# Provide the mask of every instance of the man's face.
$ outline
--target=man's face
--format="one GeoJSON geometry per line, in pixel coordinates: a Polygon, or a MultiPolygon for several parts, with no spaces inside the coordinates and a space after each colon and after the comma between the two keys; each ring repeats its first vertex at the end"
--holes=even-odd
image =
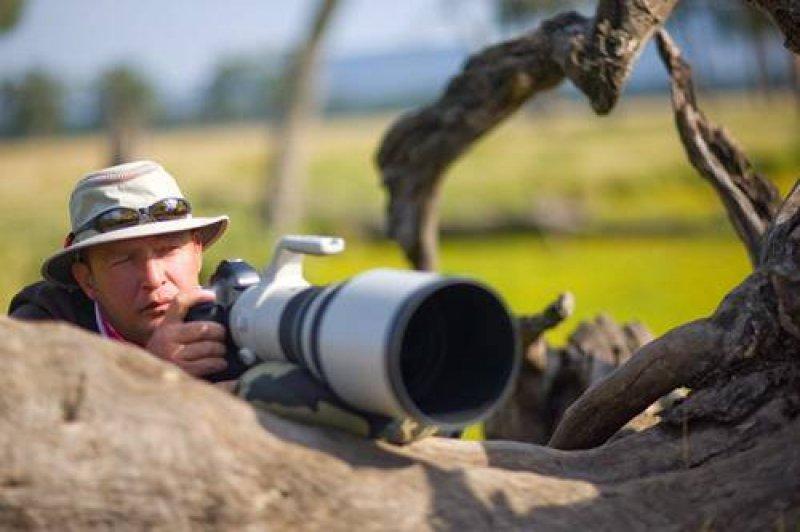
{"type": "Polygon", "coordinates": [[[177,294],[197,287],[199,283],[199,273],[202,263],[202,244],[190,231],[114,242],[88,248],[83,261],[73,265],[73,275],[87,296],[99,303],[104,314],[118,332],[128,340],[143,346],[147,343],[155,328],[163,321],[166,310],[177,294]]]}

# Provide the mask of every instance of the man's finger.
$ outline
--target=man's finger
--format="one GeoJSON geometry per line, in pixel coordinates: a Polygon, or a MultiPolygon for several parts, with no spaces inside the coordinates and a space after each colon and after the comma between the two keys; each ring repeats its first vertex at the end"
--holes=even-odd
{"type": "Polygon", "coordinates": [[[200,341],[216,341],[223,342],[226,334],[225,328],[219,323],[208,321],[199,321],[195,322],[188,322],[175,325],[175,335],[174,340],[182,344],[188,344],[200,341]]]}
{"type": "Polygon", "coordinates": [[[175,323],[183,321],[189,309],[196,304],[204,302],[213,302],[216,297],[213,291],[207,290],[199,287],[189,291],[181,292],[173,299],[165,314],[164,322],[171,323],[175,323]]]}
{"type": "Polygon", "coordinates": [[[185,345],[178,355],[178,357],[185,361],[192,361],[207,358],[224,358],[226,349],[224,343],[213,341],[201,341],[185,345]]]}
{"type": "Polygon", "coordinates": [[[222,358],[205,358],[200,360],[190,361],[184,361],[178,362],[178,366],[191,375],[198,377],[204,376],[222,371],[227,368],[227,362],[222,358]]]}

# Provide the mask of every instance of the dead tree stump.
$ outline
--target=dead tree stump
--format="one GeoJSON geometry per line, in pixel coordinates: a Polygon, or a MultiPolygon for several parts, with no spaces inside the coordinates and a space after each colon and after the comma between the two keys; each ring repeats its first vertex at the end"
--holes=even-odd
{"type": "MultiPolygon", "coordinates": [[[[561,295],[540,314],[519,318],[524,356],[521,370],[512,395],[484,424],[485,436],[490,439],[502,439],[542,444],[548,441],[566,409],[587,389],[622,364],[640,347],[653,338],[650,332],[640,323],[617,324],[610,316],[600,315],[595,320],[581,323],[571,335],[564,347],[553,347],[545,341],[543,334],[572,314],[574,303],[573,295],[567,293],[561,295]]],[[[641,418],[636,424],[641,429],[647,424],[641,418]]],[[[655,421],[648,418],[650,424],[655,421]]]]}

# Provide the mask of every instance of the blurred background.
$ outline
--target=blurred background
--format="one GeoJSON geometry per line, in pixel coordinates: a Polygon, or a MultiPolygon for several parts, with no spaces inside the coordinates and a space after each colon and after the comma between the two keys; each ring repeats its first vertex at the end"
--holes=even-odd
{"type": "MultiPolygon", "coordinates": [[[[263,0],[136,0],[0,0],[0,260],[0,303],[5,307],[21,286],[38,279],[40,262],[60,247],[68,230],[67,201],[72,185],[84,172],[139,157],[157,160],[176,176],[199,214],[230,214],[230,233],[208,252],[207,271],[225,257],[242,257],[258,267],[268,260],[276,233],[290,230],[343,235],[349,243],[343,256],[310,260],[308,277],[316,283],[330,282],[370,267],[406,265],[398,247],[383,237],[385,195],[373,159],[383,133],[404,112],[434,100],[471,52],[536,27],[542,19],[570,7],[589,15],[595,3],[536,0],[297,0],[290,2],[263,0]]],[[[563,290],[573,291],[578,301],[574,319],[551,334],[559,342],[581,320],[604,310],[619,320],[641,320],[656,333],[705,314],[750,271],[745,251],[734,235],[711,188],[690,168],[674,127],[665,73],[651,43],[638,63],[620,104],[608,117],[597,117],[578,93],[567,85],[532,101],[456,163],[445,180],[442,205],[442,270],[476,276],[497,287],[517,313],[536,312],[563,290]]],[[[739,1],[684,1],[667,26],[694,68],[702,108],[716,123],[726,125],[754,162],[785,193],[797,179],[800,162],[800,66],[765,18],[739,1]]]]}

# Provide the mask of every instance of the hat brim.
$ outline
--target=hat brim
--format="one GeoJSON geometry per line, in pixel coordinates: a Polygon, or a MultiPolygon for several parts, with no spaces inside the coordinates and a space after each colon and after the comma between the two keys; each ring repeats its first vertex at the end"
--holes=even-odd
{"type": "Polygon", "coordinates": [[[43,277],[48,280],[66,286],[75,286],[76,284],[71,272],[76,253],[87,248],[102,244],[124,240],[190,230],[197,230],[204,247],[208,247],[220,237],[227,227],[229,220],[227,216],[210,217],[184,218],[176,220],[153,222],[98,234],[88,238],[60,251],[45,261],[42,266],[41,271],[43,277]]]}

